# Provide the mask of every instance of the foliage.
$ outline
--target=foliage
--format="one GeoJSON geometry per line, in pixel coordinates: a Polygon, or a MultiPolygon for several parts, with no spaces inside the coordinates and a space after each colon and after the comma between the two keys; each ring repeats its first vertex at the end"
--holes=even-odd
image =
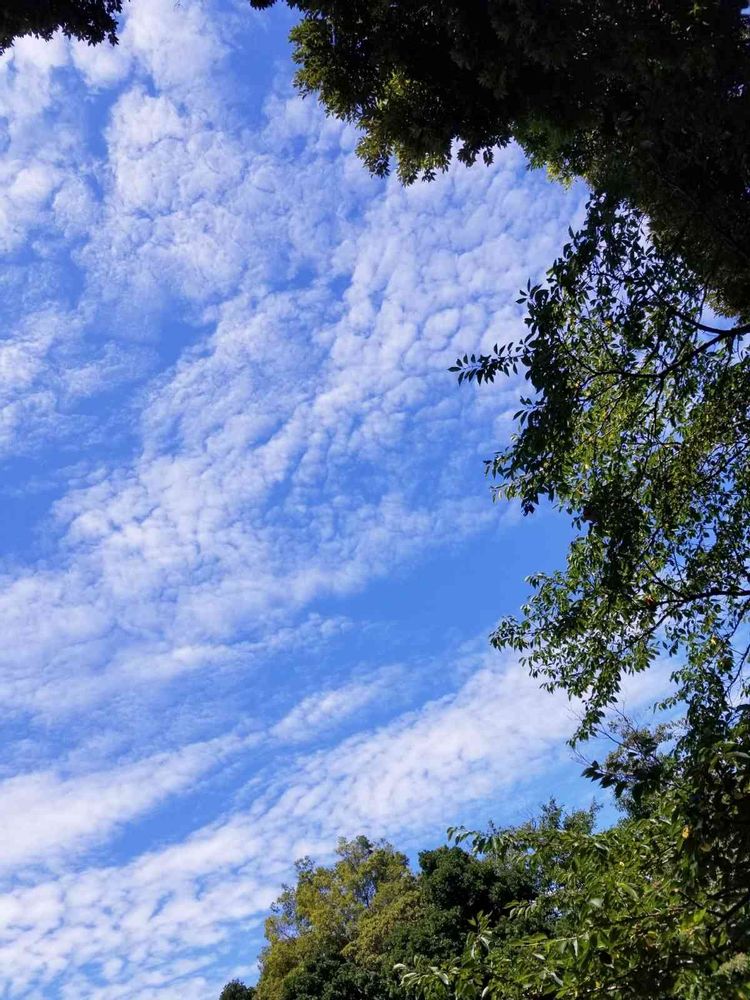
{"type": "Polygon", "coordinates": [[[665,743],[674,745],[676,735],[680,728],[676,723],[661,722],[651,729],[635,726],[625,715],[616,715],[608,729],[599,734],[613,742],[614,748],[608,755],[603,765],[596,761],[589,762],[581,755],[586,764],[584,775],[613,791],[617,808],[628,816],[642,819],[654,810],[653,799],[665,783],[673,779],[677,764],[677,756],[664,748],[665,743]]]}
{"type": "Polygon", "coordinates": [[[326,997],[331,999],[346,991],[347,982],[358,970],[349,967],[343,958],[343,950],[354,941],[360,921],[371,911],[379,913],[387,903],[409,893],[413,886],[413,879],[405,856],[396,852],[387,844],[374,845],[363,836],[351,841],[340,841],[337,851],[339,860],[331,867],[315,867],[308,857],[296,863],[297,879],[294,885],[285,887],[265,924],[267,946],[261,956],[261,975],[258,988],[259,1000],[290,1000],[294,997],[302,998],[327,988],[326,997]]]}
{"type": "Polygon", "coordinates": [[[531,389],[515,415],[519,429],[509,446],[488,463],[488,471],[502,480],[494,495],[519,501],[525,515],[547,500],[572,518],[577,534],[570,546],[566,570],[529,578],[534,592],[519,618],[504,618],[491,639],[497,647],[513,647],[544,684],[585,700],[586,711],[576,736],[588,736],[619,692],[624,674],[641,672],[661,656],[678,657],[676,697],[687,701],[690,731],[705,728],[726,709],[750,650],[741,638],[750,603],[750,368],[746,347],[750,325],[713,326],[702,318],[707,292],[679,256],[662,254],[649,240],[643,216],[610,199],[594,197],[583,229],[571,239],[541,284],[527,286],[520,299],[527,307],[527,333],[519,342],[500,344],[488,355],[459,358],[454,367],[460,381],[485,382],[523,370],[531,389]]]}
{"type": "Polygon", "coordinates": [[[117,15],[122,11],[122,0],[45,0],[41,2],[31,3],[27,0],[8,0],[0,6],[0,53],[11,46],[16,38],[31,35],[49,40],[56,31],[60,30],[67,36],[86,41],[90,46],[108,39],[112,45],[117,43],[117,15]]]}
{"type": "MultiPolygon", "coordinates": [[[[479,156],[489,163],[496,148],[517,139],[534,164],[545,164],[560,177],[583,176],[595,190],[629,201],[649,216],[660,246],[680,252],[705,284],[718,291],[729,310],[747,316],[750,307],[750,35],[744,1],[622,0],[561,0],[553,6],[534,0],[286,0],[302,17],[291,33],[299,89],[317,93],[329,113],[356,124],[363,132],[358,151],[371,172],[386,174],[395,155],[401,178],[407,183],[446,169],[457,141],[459,160],[471,165],[479,156]]],[[[270,7],[274,0],[250,0],[254,7],[270,7]]]]}
{"type": "Polygon", "coordinates": [[[607,778],[612,763],[633,788],[648,775],[650,809],[640,809],[603,833],[577,827],[529,826],[496,834],[458,834],[458,840],[470,838],[477,850],[536,875],[540,887],[532,900],[512,905],[510,920],[499,929],[483,918],[457,958],[431,968],[424,962],[405,972],[403,984],[427,1000],[451,996],[459,998],[551,998],[612,997],[622,1000],[685,998],[689,1000],[741,1000],[750,996],[750,844],[749,840],[750,760],[746,715],[741,712],[726,717],[724,735],[702,754],[668,754],[660,758],[665,765],[657,778],[653,766],[656,739],[633,730],[629,752],[641,741],[645,753],[615,754],[603,769],[593,763],[589,775],[607,778]],[[623,769],[623,759],[630,759],[631,767],[623,769]]]}
{"type": "Polygon", "coordinates": [[[224,987],[220,995],[219,1000],[254,1000],[255,994],[255,988],[247,986],[237,978],[227,983],[224,987]]]}
{"type": "Polygon", "coordinates": [[[394,971],[396,963],[428,957],[432,962],[446,959],[460,948],[474,915],[481,911],[497,922],[512,898],[530,898],[531,887],[519,873],[471,855],[458,846],[446,846],[419,854],[419,871],[414,875],[405,856],[384,843],[374,844],[362,837],[339,843],[338,859],[332,866],[314,866],[308,858],[298,862],[296,884],[285,887],[266,922],[267,946],[262,953],[258,1000],[378,1000],[399,993],[398,977],[394,971]]]}

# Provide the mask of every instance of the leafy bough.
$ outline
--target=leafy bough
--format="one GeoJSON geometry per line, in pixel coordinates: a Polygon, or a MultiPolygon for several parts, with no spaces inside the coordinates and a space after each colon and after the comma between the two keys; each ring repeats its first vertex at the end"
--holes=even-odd
{"type": "Polygon", "coordinates": [[[624,675],[641,672],[662,657],[673,658],[674,700],[685,702],[692,731],[704,728],[736,698],[750,650],[744,626],[750,607],[750,365],[746,351],[750,325],[707,322],[710,294],[678,256],[664,252],[649,238],[643,215],[605,196],[592,197],[584,227],[571,238],[541,284],[528,285],[518,301],[527,307],[527,333],[520,341],[497,345],[490,354],[459,358],[452,368],[460,382],[486,383],[522,371],[531,391],[521,396],[515,436],[487,464],[488,473],[500,481],[493,489],[494,497],[519,500],[523,514],[533,513],[544,499],[571,517],[576,534],[570,545],[565,570],[529,577],[533,593],[518,617],[504,617],[491,637],[495,647],[516,649],[531,672],[549,689],[562,688],[586,704],[575,740],[589,736],[618,695],[624,675]]]}

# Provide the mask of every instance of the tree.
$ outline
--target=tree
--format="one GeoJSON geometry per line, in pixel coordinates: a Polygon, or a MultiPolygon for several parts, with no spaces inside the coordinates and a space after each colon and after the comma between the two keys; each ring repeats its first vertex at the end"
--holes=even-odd
{"type": "MultiPolygon", "coordinates": [[[[642,671],[660,658],[671,658],[676,687],[668,705],[684,702],[685,718],[674,731],[625,730],[617,749],[603,765],[592,761],[585,773],[616,791],[627,818],[611,830],[570,840],[571,864],[543,897],[557,916],[552,930],[508,941],[483,927],[461,956],[442,970],[443,980],[417,968],[409,981],[427,995],[492,996],[657,998],[684,997],[705,1000],[750,998],[750,734],[747,698],[747,616],[750,609],[750,439],[748,323],[710,322],[704,313],[709,291],[681,257],[653,244],[644,216],[615,199],[596,195],[589,205],[586,226],[570,240],[542,283],[525,288],[527,334],[518,342],[497,346],[487,355],[460,358],[454,367],[460,381],[487,382],[523,369],[531,391],[521,397],[517,435],[488,464],[488,472],[501,480],[495,495],[516,499],[527,514],[549,501],[573,519],[575,531],[565,571],[531,577],[533,592],[520,617],[501,621],[492,643],[514,648],[547,687],[564,689],[585,704],[577,740],[599,732],[604,714],[618,695],[624,674],[642,671]]],[[[560,837],[494,843],[544,870],[560,837]]]]}
{"type": "Polygon", "coordinates": [[[530,822],[480,833],[452,830],[449,844],[420,854],[418,871],[411,872],[404,856],[385,843],[374,845],[364,837],[339,843],[339,859],[328,867],[300,861],[295,884],[284,889],[266,925],[268,945],[262,955],[257,1000],[384,1000],[418,995],[423,1000],[742,1000],[750,999],[750,758],[750,708],[736,705],[719,720],[712,742],[701,748],[674,741],[674,727],[639,728],[624,720],[609,733],[615,748],[602,762],[590,761],[585,774],[615,793],[625,808],[621,820],[606,830],[596,829],[596,808],[567,812],[552,800],[530,822]]]}
{"type": "Polygon", "coordinates": [[[432,999],[456,996],[462,1000],[479,1000],[479,996],[494,998],[548,998],[615,997],[619,1000],[665,1000],[669,998],[719,1000],[747,997],[748,968],[744,952],[733,945],[720,921],[704,907],[682,898],[671,867],[665,868],[665,861],[673,862],[671,828],[656,821],[623,824],[603,834],[517,839],[496,848],[528,852],[534,866],[545,869],[549,852],[565,851],[571,862],[544,901],[553,928],[548,932],[524,933],[524,923],[534,915],[533,907],[515,907],[512,919],[521,932],[516,936],[499,933],[482,920],[463,951],[453,960],[430,970],[423,967],[406,972],[405,985],[432,999]]]}
{"type": "MultiPolygon", "coordinates": [[[[544,164],[561,177],[583,176],[596,191],[626,200],[648,215],[658,244],[681,255],[731,312],[750,317],[750,34],[744,0],[667,0],[657,3],[646,0],[560,0],[552,6],[532,0],[286,0],[302,17],[291,33],[298,70],[296,81],[303,93],[317,93],[329,113],[356,124],[363,132],[358,153],[372,172],[385,175],[394,156],[406,184],[447,168],[456,142],[459,161],[492,160],[494,150],[516,139],[534,164],[544,164]]],[[[268,8],[275,0],[250,0],[254,7],[268,8]]]]}
{"type": "Polygon", "coordinates": [[[117,44],[117,16],[122,10],[122,0],[45,0],[41,2],[31,3],[27,0],[7,0],[0,9],[0,54],[10,47],[16,38],[31,35],[49,40],[58,29],[68,37],[74,37],[91,45],[100,43],[107,39],[112,44],[117,44]]]}
{"type": "Polygon", "coordinates": [[[707,735],[737,694],[750,650],[743,630],[750,607],[750,363],[746,350],[750,324],[712,325],[703,317],[707,289],[679,256],[662,252],[650,241],[644,216],[607,197],[593,198],[585,227],[573,236],[540,285],[528,286],[519,299],[527,306],[527,333],[519,342],[502,344],[487,355],[458,358],[454,368],[460,381],[487,382],[523,369],[529,388],[516,415],[519,429],[509,445],[488,463],[488,471],[502,480],[494,495],[519,501],[525,515],[547,500],[572,519],[577,534],[570,546],[565,570],[530,577],[533,593],[519,618],[504,618],[491,638],[496,647],[512,647],[544,684],[584,700],[585,712],[576,737],[589,736],[619,692],[624,674],[641,672],[661,656],[674,658],[675,698],[686,702],[689,733],[707,735]]]}
{"type": "Polygon", "coordinates": [[[255,994],[255,988],[247,986],[238,979],[233,979],[225,985],[220,995],[219,1000],[254,1000],[255,994]]]}
{"type": "Polygon", "coordinates": [[[296,883],[284,889],[266,924],[268,945],[262,954],[257,1000],[380,1000],[417,994],[423,1000],[700,1000],[748,1000],[750,996],[750,778],[750,706],[732,706],[717,720],[710,743],[674,742],[674,724],[649,731],[624,720],[609,733],[615,747],[602,763],[590,761],[584,774],[612,791],[624,807],[622,819],[606,830],[595,829],[596,808],[566,812],[552,800],[531,821],[505,829],[492,826],[485,834],[451,830],[451,844],[419,854],[419,871],[412,873],[404,856],[385,843],[374,845],[364,837],[339,843],[339,859],[328,867],[298,862],[296,883]]]}
{"type": "Polygon", "coordinates": [[[462,942],[473,918],[481,911],[494,920],[500,919],[508,902],[528,894],[528,888],[506,873],[500,873],[493,864],[473,856],[457,846],[445,846],[419,853],[419,869],[409,893],[380,900],[380,906],[362,916],[355,939],[343,950],[346,956],[360,966],[378,972],[382,984],[381,993],[394,994],[396,983],[392,972],[396,964],[427,956],[433,961],[451,956],[462,942]]]}
{"type": "Polygon", "coordinates": [[[345,993],[353,975],[360,971],[347,966],[343,952],[355,939],[360,922],[370,913],[377,913],[399,896],[408,896],[413,887],[413,878],[406,858],[387,844],[373,844],[364,836],[351,841],[340,840],[337,850],[338,861],[330,867],[316,866],[307,857],[296,863],[296,884],[285,887],[264,926],[268,944],[261,956],[261,974],[258,986],[259,1000],[290,1000],[306,996],[328,983],[326,997],[335,1000],[339,992],[345,993]]]}

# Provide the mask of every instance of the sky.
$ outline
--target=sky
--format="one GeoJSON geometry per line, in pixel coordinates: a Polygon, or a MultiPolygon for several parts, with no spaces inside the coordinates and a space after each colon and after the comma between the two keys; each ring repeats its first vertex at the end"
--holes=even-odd
{"type": "MultiPolygon", "coordinates": [[[[21,39],[0,61],[0,463],[0,997],[72,1000],[212,1000],[233,975],[254,982],[264,914],[300,855],[329,860],[339,836],[386,837],[409,851],[443,842],[448,825],[523,822],[552,794],[574,807],[593,797],[565,743],[575,725],[575,705],[540,691],[512,656],[491,651],[486,638],[501,615],[519,610],[528,573],[561,565],[569,527],[547,511],[525,520],[513,506],[492,504],[482,461],[508,440],[521,382],[458,388],[446,369],[457,356],[515,337],[523,327],[515,291],[551,264],[586,196],[528,170],[518,148],[501,150],[493,166],[456,167],[429,185],[372,179],[353,153],[357,134],[293,92],[286,7],[256,13],[242,0],[132,0],[123,19],[119,48],[21,39]]],[[[648,677],[629,691],[635,709],[652,694],[648,677]]]]}

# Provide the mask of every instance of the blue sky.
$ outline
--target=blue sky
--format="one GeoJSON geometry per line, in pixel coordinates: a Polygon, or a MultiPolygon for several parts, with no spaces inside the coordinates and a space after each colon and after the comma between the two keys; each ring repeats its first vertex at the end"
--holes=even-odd
{"type": "MultiPolygon", "coordinates": [[[[526,169],[518,149],[504,150],[492,168],[456,168],[430,186],[373,180],[352,154],[357,135],[293,93],[285,8],[257,15],[241,0],[132,0],[117,50],[23,40],[0,61],[1,157],[0,522],[1,565],[0,997],[210,1000],[231,975],[253,980],[263,916],[298,855],[328,858],[338,835],[388,836],[407,849],[438,842],[449,824],[520,821],[553,792],[573,805],[591,799],[565,746],[576,708],[541,692],[512,659],[489,651],[485,638],[498,617],[523,601],[525,574],[560,562],[568,528],[548,513],[524,522],[513,508],[491,504],[481,461],[508,437],[519,384],[458,388],[445,370],[457,355],[513,336],[521,328],[514,292],[549,264],[581,210],[582,190],[565,191],[526,169]]],[[[635,707],[652,693],[648,678],[628,694],[635,707]]]]}

